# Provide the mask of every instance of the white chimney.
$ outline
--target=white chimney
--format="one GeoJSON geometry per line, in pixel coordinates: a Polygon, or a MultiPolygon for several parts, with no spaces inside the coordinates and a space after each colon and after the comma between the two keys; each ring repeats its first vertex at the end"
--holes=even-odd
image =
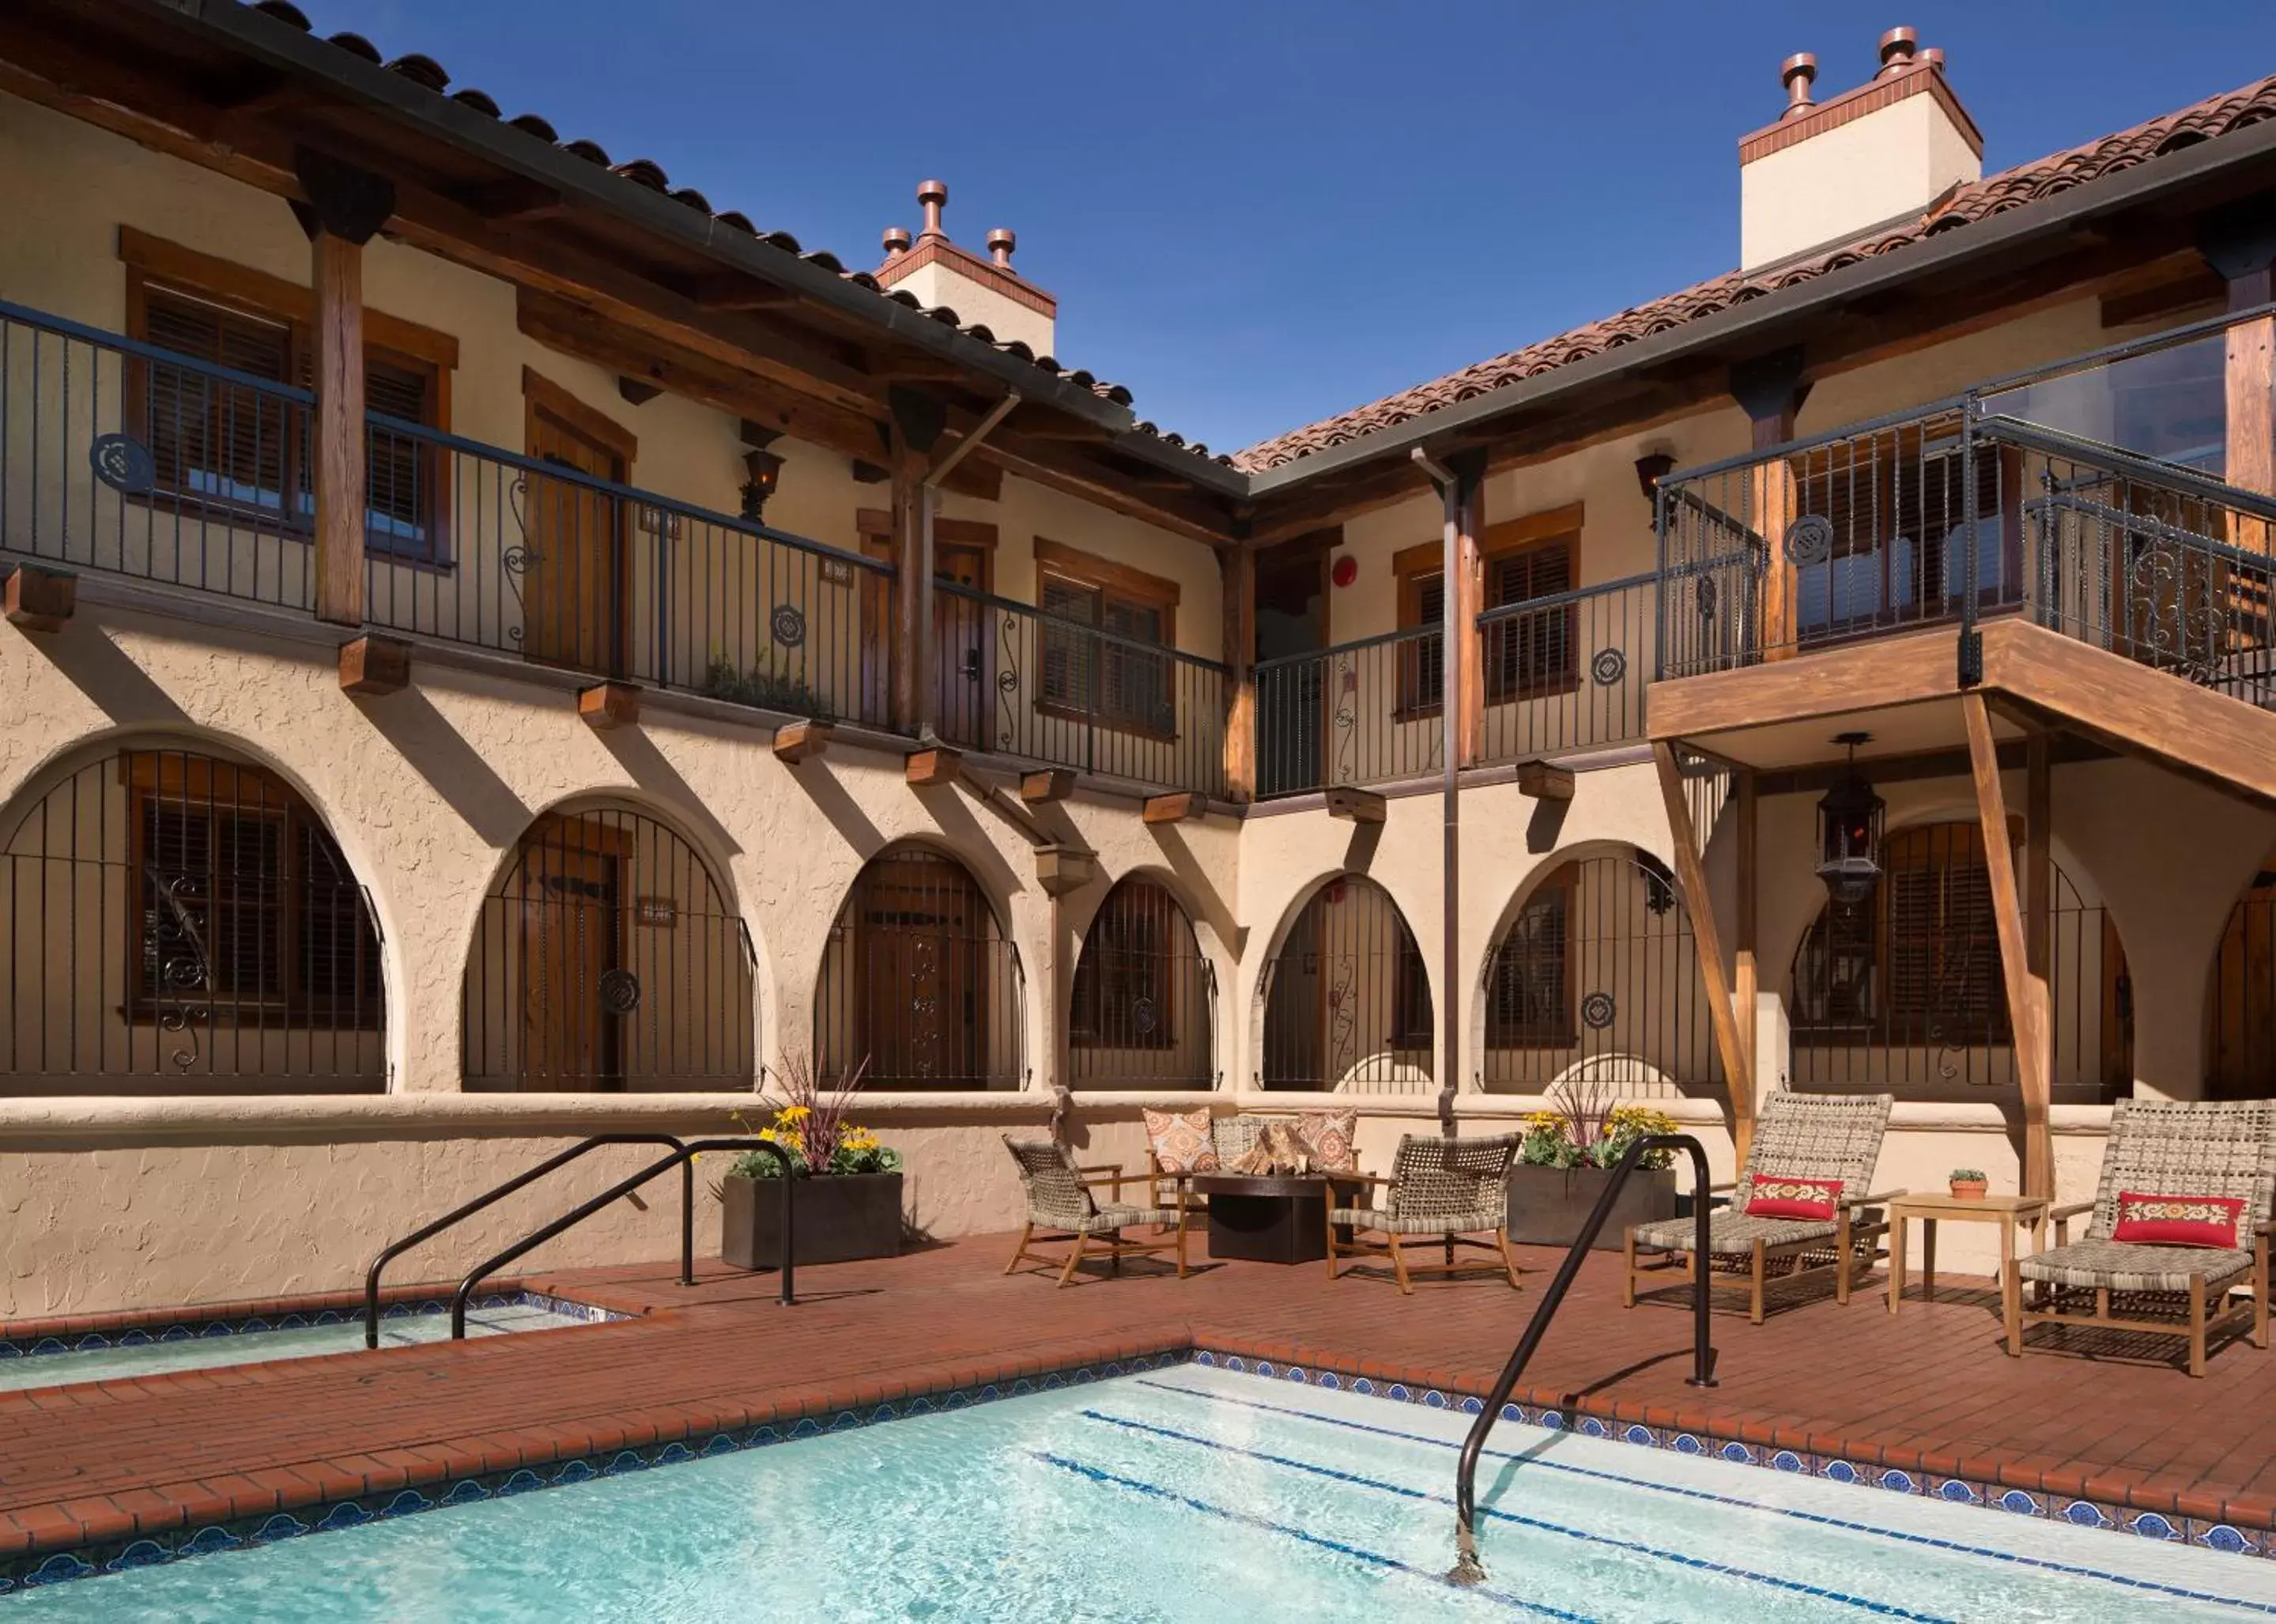
{"type": "Polygon", "coordinates": [[[1810,97],[1817,62],[1807,53],[1790,57],[1780,66],[1789,101],[1779,121],[1741,139],[1741,269],[1750,269],[1854,239],[1872,228],[1918,216],[1955,185],[1981,178],[1982,136],[1945,79],[1941,50],[1920,51],[1914,29],[1899,27],[1881,37],[1879,72],[1868,83],[1820,103],[1810,97]]]}
{"type": "Polygon", "coordinates": [[[875,273],[879,284],[889,290],[905,290],[927,306],[951,307],[964,326],[984,325],[998,341],[1023,343],[1038,357],[1054,355],[1056,298],[1020,277],[1011,266],[1017,239],[1011,230],[990,231],[987,241],[990,257],[984,260],[951,241],[941,224],[948,190],[941,180],[925,180],[918,186],[917,198],[923,210],[924,227],[913,240],[905,228],[888,228],[882,241],[887,256],[875,273]]]}

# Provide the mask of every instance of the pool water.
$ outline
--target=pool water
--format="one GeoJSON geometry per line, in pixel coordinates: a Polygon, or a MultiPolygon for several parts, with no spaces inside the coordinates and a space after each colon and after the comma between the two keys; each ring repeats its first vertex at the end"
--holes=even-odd
{"type": "MultiPolygon", "coordinates": [[[[364,1349],[363,1317],[328,1313],[320,1323],[189,1327],[156,1333],[124,1333],[107,1346],[91,1346],[93,1338],[69,1350],[0,1357],[0,1391],[149,1376],[168,1372],[342,1353],[364,1349]]],[[[469,1336],[553,1329],[592,1323],[584,1316],[561,1312],[536,1301],[498,1298],[471,1308],[467,1321],[469,1336]]],[[[394,1312],[380,1324],[381,1347],[442,1340],[449,1336],[449,1312],[433,1304],[416,1310],[394,1312]]]]}
{"type": "Polygon", "coordinates": [[[2276,1563],[1513,1424],[1499,1427],[1480,1484],[1485,1589],[1450,1589],[1454,1450],[1467,1423],[1460,1415],[1186,1365],[402,1517],[20,1593],[0,1613],[29,1620],[525,1620],[557,1616],[611,1620],[2188,1620],[2276,1614],[2276,1563]]]}

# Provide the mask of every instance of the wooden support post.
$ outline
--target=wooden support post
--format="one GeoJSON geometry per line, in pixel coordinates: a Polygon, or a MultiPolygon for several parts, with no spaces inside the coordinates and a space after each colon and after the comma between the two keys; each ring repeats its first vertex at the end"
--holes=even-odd
{"type": "Polygon", "coordinates": [[[1222,592],[1223,662],[1228,671],[1224,763],[1227,795],[1236,802],[1248,802],[1256,796],[1256,725],[1254,666],[1256,558],[1254,550],[1244,543],[1219,553],[1222,592]]]}
{"type": "Polygon", "coordinates": [[[1677,880],[1690,917],[1714,1041],[1729,1087],[1736,1155],[1742,1165],[1750,1145],[1756,1114],[1756,1102],[1732,998],[1732,986],[1724,966],[1721,937],[1679,765],[1671,743],[1654,741],[1652,750],[1661,787],[1665,813],[1672,833],[1677,880]]]}
{"type": "MultiPolygon", "coordinates": [[[[2265,315],[2230,326],[2226,338],[2227,482],[2260,494],[2276,496],[2276,316],[2265,315]]],[[[2269,302],[2276,294],[2269,268],[2265,266],[2229,284],[2230,308],[2248,308],[2269,302]]],[[[2233,543],[2243,550],[2261,553],[2276,552],[2276,537],[2267,521],[2239,514],[2233,517],[2233,543]]]]}
{"type": "Polygon", "coordinates": [[[315,316],[313,344],[315,356],[314,458],[315,612],[321,619],[360,626],[364,617],[366,512],[365,392],[360,246],[318,227],[311,237],[315,316]]]}
{"type": "MultiPolygon", "coordinates": [[[[1769,550],[1761,591],[1758,634],[1764,658],[1770,661],[1791,657],[1797,650],[1795,571],[1784,554],[1785,535],[1797,514],[1795,484],[1790,465],[1781,458],[1760,464],[1750,475],[1749,519],[1769,550]]],[[[1764,452],[1794,438],[1797,414],[1809,390],[1800,382],[1804,355],[1794,346],[1733,367],[1729,391],[1750,417],[1753,448],[1764,452]]]]}
{"type": "Polygon", "coordinates": [[[2052,1146],[2049,1125],[2052,1032],[2044,981],[2031,974],[2031,956],[2011,844],[1996,745],[1987,706],[1979,690],[1961,695],[2001,960],[2025,1126],[2022,1195],[2052,1195],[2052,1146]]]}
{"type": "Polygon", "coordinates": [[[579,717],[594,730],[604,732],[636,725],[640,715],[639,689],[633,685],[618,682],[608,682],[580,690],[577,697],[579,717]]]}
{"type": "Polygon", "coordinates": [[[75,576],[42,570],[19,564],[7,579],[4,589],[4,612],[7,621],[27,631],[53,633],[61,631],[75,611],[75,576]]]}
{"type": "Polygon", "coordinates": [[[1734,1000],[1747,1087],[1751,1097],[1758,1093],[1758,967],[1756,956],[1759,877],[1757,784],[1751,769],[1737,772],[1736,797],[1737,891],[1734,952],[1734,1000]]]}
{"type": "Polygon", "coordinates": [[[1458,763],[1465,769],[1476,765],[1483,755],[1483,728],[1484,700],[1483,646],[1477,621],[1484,605],[1481,538],[1484,524],[1483,453],[1473,452],[1451,459],[1463,486],[1456,520],[1456,574],[1447,584],[1447,598],[1454,612],[1445,658],[1453,692],[1459,697],[1458,763]]]}
{"type": "Polygon", "coordinates": [[[1161,824],[1200,820],[1208,809],[1207,797],[1189,792],[1153,796],[1143,801],[1142,822],[1148,824],[1161,824]]]}
{"type": "Polygon", "coordinates": [[[341,644],[338,657],[338,675],[342,691],[353,695],[368,697],[398,693],[408,684],[412,662],[412,645],[401,640],[367,634],[341,644]]]}
{"type": "Polygon", "coordinates": [[[773,754],[779,761],[794,765],[808,759],[821,758],[825,753],[834,731],[830,724],[808,719],[789,723],[776,731],[772,744],[773,754]]]}
{"type": "Polygon", "coordinates": [[[895,384],[889,391],[890,426],[884,436],[889,444],[892,558],[896,573],[896,652],[892,679],[892,721],[901,730],[923,737],[933,723],[935,643],[932,605],[933,567],[931,537],[933,494],[926,482],[932,452],[945,427],[945,411],[938,402],[915,390],[895,384]]]}
{"type": "Polygon", "coordinates": [[[1020,780],[1020,793],[1022,800],[1030,805],[1062,801],[1069,798],[1072,793],[1075,776],[1072,769],[1048,769],[1024,773],[1020,780]]]}
{"type": "Polygon", "coordinates": [[[1342,785],[1332,785],[1324,791],[1324,807],[1331,817],[1359,823],[1381,824],[1385,821],[1386,802],[1380,793],[1342,785]]]}
{"type": "Polygon", "coordinates": [[[905,781],[913,787],[931,787],[953,785],[960,775],[961,757],[958,751],[943,747],[936,747],[913,752],[905,760],[905,781]]]}

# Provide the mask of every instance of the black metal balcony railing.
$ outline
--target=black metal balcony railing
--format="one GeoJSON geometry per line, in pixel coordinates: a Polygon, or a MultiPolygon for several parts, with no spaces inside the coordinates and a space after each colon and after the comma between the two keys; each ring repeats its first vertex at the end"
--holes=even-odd
{"type": "Polygon", "coordinates": [[[0,303],[0,552],[53,566],[103,572],[237,599],[307,611],[313,608],[312,394],[10,304],[0,303]]]}
{"type": "Polygon", "coordinates": [[[407,516],[395,530],[372,529],[367,546],[367,621],[375,627],[518,654],[531,661],[822,718],[887,724],[893,571],[889,565],[747,520],[401,421],[372,417],[373,509],[407,516]]]}
{"type": "Polygon", "coordinates": [[[1444,758],[1440,698],[1444,684],[1443,635],[1437,626],[1400,631],[1309,653],[1259,662],[1255,670],[1257,743],[1257,794],[1261,798],[1301,793],[1333,785],[1363,785],[1416,778],[1438,770],[1444,758]]]}
{"type": "Polygon", "coordinates": [[[1223,794],[1228,686],[1224,665],[1169,648],[1118,635],[1084,623],[945,581],[934,582],[935,669],[930,674],[935,729],[950,744],[1123,778],[1150,786],[1223,794]]]}
{"type": "Polygon", "coordinates": [[[1481,760],[1496,763],[1631,742],[1643,738],[1653,625],[1654,580],[1646,574],[1489,610],[1477,618],[1483,703],[1481,760]]]}
{"type": "Polygon", "coordinates": [[[1657,673],[1670,679],[1730,669],[1908,629],[2008,612],[2259,705],[2276,701],[2270,672],[2276,499],[2227,482],[2226,317],[1992,383],[1919,409],[1674,474],[1660,482],[1657,673]]]}

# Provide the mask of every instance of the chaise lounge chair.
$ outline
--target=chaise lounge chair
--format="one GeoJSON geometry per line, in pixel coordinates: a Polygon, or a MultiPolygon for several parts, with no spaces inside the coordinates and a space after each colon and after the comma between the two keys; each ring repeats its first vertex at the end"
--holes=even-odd
{"type": "MultiPolygon", "coordinates": [[[[1065,1146],[1052,1141],[1017,1140],[1006,1135],[1004,1140],[1017,1164],[1028,1205],[1027,1221],[1005,1275],[1016,1271],[1023,1262],[1059,1266],[1058,1286],[1069,1285],[1084,1256],[1104,1257],[1118,1275],[1123,1257],[1175,1251],[1179,1279],[1187,1276],[1187,1207],[1183,1188],[1176,1190],[1174,1206],[1142,1207],[1123,1203],[1119,1198],[1126,1176],[1119,1167],[1079,1167],[1065,1146]],[[1123,1228],[1153,1225],[1175,1234],[1143,1242],[1122,1238],[1123,1228]],[[1041,1231],[1043,1240],[1070,1242],[1064,1262],[1029,1249],[1041,1231]],[[1110,1201],[1102,1206],[1091,1192],[1101,1185],[1110,1186],[1110,1201]]],[[[1144,1183],[1144,1175],[1131,1175],[1132,1181],[1144,1183]]]]}
{"type": "MultiPolygon", "coordinates": [[[[1870,1271],[1888,1225],[1878,1205],[1902,1191],[1869,1194],[1893,1097],[1817,1095],[1780,1090],[1764,1101],[1744,1168],[1729,1188],[1731,1202],[1711,1215],[1709,1273],[1745,1271],[1749,1286],[1749,1320],[1763,1323],[1769,1285],[1787,1286],[1831,1272],[1835,1277],[1837,1301],[1847,1305],[1857,1274],[1870,1271]]],[[[1685,1279],[1699,1282],[1700,1261],[1690,1256],[1696,1238],[1693,1218],[1680,1218],[1635,1226],[1627,1233],[1625,1250],[1625,1302],[1636,1304],[1641,1254],[1657,1254],[1660,1267],[1680,1256],[1685,1262],[1685,1279]]]]}
{"type": "Polygon", "coordinates": [[[1454,1261],[1457,1245],[1492,1250],[1514,1289],[1519,1286],[1519,1269],[1510,1248],[1506,1222],[1506,1179],[1519,1141],[1515,1135],[1463,1139],[1411,1135],[1401,1137],[1390,1177],[1339,1173],[1326,1185],[1327,1273],[1337,1279],[1339,1258],[1388,1257],[1400,1291],[1411,1295],[1415,1273],[1450,1274],[1476,1264],[1454,1261]],[[1354,1184],[1386,1187],[1382,1206],[1338,1208],[1336,1189],[1354,1184]],[[1409,1263],[1406,1248],[1415,1241],[1437,1238],[1444,1243],[1445,1261],[1438,1264],[1409,1263]],[[1379,1241],[1362,1238],[1369,1233],[1381,1235],[1379,1241]]]}
{"type": "Polygon", "coordinates": [[[2276,1104],[2120,1099],[2115,1105],[2096,1200],[2052,1210],[2059,1241],[2053,1248],[2009,1263],[2002,1282],[2007,1351],[2021,1356],[2027,1326],[2043,1324],[2186,1338],[2189,1376],[2204,1376],[2208,1336],[2249,1319],[2253,1346],[2268,1347],[2271,1199],[2276,1182],[2276,1104]],[[2068,1221],[2090,1210],[2093,1215],[2083,1241],[2068,1242],[2068,1221]],[[2231,1306],[2229,1298],[2241,1289],[2248,1301],[2231,1306]],[[2033,1302],[2024,1302],[2024,1283],[2032,1286],[2033,1302]]]}

